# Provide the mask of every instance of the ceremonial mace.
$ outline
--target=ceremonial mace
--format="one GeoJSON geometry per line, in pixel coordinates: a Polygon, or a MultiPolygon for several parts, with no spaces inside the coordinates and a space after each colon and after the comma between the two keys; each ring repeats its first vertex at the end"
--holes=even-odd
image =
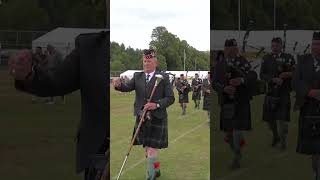
{"type": "MultiPolygon", "coordinates": [[[[132,148],[136,138],[140,130],[141,126],[144,121],[144,117],[146,114],[147,110],[143,110],[143,112],[140,118],[140,121],[137,128],[135,133],[133,137],[127,153],[124,160],[119,173],[117,177],[117,180],[119,180],[120,177],[123,170],[125,164],[132,148]]],[[[156,80],[156,81],[153,88],[150,96],[147,102],[147,103],[151,102],[151,100],[158,85],[163,78],[163,76],[159,74],[157,74],[156,76],[155,74],[156,80]]]]}

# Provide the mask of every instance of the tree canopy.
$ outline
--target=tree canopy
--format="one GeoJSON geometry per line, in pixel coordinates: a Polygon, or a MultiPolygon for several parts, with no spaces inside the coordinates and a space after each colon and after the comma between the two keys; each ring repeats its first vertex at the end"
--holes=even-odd
{"type": "MultiPolygon", "coordinates": [[[[161,70],[183,70],[184,66],[184,51],[186,55],[186,70],[208,70],[209,66],[209,51],[205,52],[199,51],[188,44],[186,40],[181,40],[175,35],[171,33],[163,26],[160,26],[153,29],[151,35],[151,41],[149,45],[151,49],[152,48],[156,50],[157,56],[160,63],[158,67],[160,71],[161,70]]],[[[115,42],[111,42],[111,71],[122,71],[132,69],[142,69],[142,49],[134,49],[130,47],[126,48],[124,44],[119,44],[115,42]]]]}
{"type": "MultiPolygon", "coordinates": [[[[276,0],[276,29],[283,29],[283,23],[288,25],[287,29],[307,29],[311,30],[315,29],[319,29],[320,21],[320,11],[317,10],[320,6],[320,0],[276,0]]],[[[245,29],[248,24],[250,20],[254,20],[256,23],[255,29],[260,30],[264,30],[273,29],[273,21],[274,5],[273,0],[241,0],[241,29],[245,29]]],[[[213,15],[211,25],[211,29],[238,29],[238,0],[217,0],[212,2],[211,14],[213,15]]]]}
{"type": "Polygon", "coordinates": [[[41,30],[50,30],[54,28],[63,26],[66,27],[84,27],[88,28],[93,27],[97,27],[101,28],[105,27],[106,17],[106,9],[105,0],[36,0],[2,0],[2,4],[0,6],[0,29],[21,30],[34,30],[32,31],[41,30]]]}

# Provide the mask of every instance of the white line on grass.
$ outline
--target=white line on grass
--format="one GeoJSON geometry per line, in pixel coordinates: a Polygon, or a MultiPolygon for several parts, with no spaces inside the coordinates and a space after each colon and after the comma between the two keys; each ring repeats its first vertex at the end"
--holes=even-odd
{"type": "MultiPolygon", "coordinates": [[[[201,123],[197,126],[184,133],[176,138],[169,143],[172,144],[173,144],[183,137],[198,129],[205,124],[207,124],[207,121],[205,121],[201,123]]],[[[128,169],[124,171],[123,170],[122,175],[129,171],[130,170],[134,168],[140,164],[145,161],[145,158],[142,158],[141,160],[131,166],[127,168],[128,169]]],[[[112,178],[114,179],[118,178],[117,177],[117,175],[112,178]]]]}
{"type": "MultiPolygon", "coordinates": [[[[123,142],[128,141],[130,144],[131,136],[127,136],[129,137],[126,137],[114,142],[113,143],[111,139],[111,145],[113,146],[117,145],[121,145],[123,142]]],[[[185,118],[198,112],[196,111],[193,112],[184,116],[181,116],[177,118],[179,120],[183,118],[185,118]]]]}

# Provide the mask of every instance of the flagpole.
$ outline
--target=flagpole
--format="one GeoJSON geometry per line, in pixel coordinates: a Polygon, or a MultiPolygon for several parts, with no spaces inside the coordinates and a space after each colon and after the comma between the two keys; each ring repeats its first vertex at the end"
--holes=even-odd
{"type": "Polygon", "coordinates": [[[274,14],[273,12],[274,20],[274,30],[275,32],[276,24],[276,0],[274,0],[274,14]]]}
{"type": "Polygon", "coordinates": [[[184,50],[184,72],[185,70],[185,65],[186,57],[185,48],[184,50]]]}
{"type": "Polygon", "coordinates": [[[241,34],[241,0],[238,0],[238,37],[239,35],[238,39],[239,37],[238,42],[240,42],[241,34]]]}

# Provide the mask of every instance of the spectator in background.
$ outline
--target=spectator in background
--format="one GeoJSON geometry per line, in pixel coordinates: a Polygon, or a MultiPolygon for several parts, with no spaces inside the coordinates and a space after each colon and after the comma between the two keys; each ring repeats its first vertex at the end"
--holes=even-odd
{"type": "Polygon", "coordinates": [[[38,47],[40,46],[36,47],[35,51],[33,55],[34,58],[33,63],[35,63],[35,65],[41,65],[46,64],[46,56],[42,49],[42,47],[38,47]]]}
{"type": "MultiPolygon", "coordinates": [[[[48,57],[47,55],[47,70],[50,71],[54,71],[57,66],[63,62],[63,58],[61,53],[57,51],[55,47],[49,44],[47,46],[48,57]]],[[[53,104],[55,103],[54,98],[55,97],[50,97],[48,103],[49,104],[53,104]]],[[[63,103],[64,105],[65,103],[65,96],[61,96],[63,103]]]]}
{"type": "MultiPolygon", "coordinates": [[[[33,55],[32,63],[36,66],[44,66],[46,63],[46,56],[43,52],[42,47],[38,47],[40,46],[36,47],[34,52],[33,55]]],[[[38,97],[36,96],[32,96],[32,103],[35,103],[38,99],[38,97]]]]}
{"type": "Polygon", "coordinates": [[[124,76],[124,82],[127,83],[130,81],[128,77],[126,76],[124,76]]]}

